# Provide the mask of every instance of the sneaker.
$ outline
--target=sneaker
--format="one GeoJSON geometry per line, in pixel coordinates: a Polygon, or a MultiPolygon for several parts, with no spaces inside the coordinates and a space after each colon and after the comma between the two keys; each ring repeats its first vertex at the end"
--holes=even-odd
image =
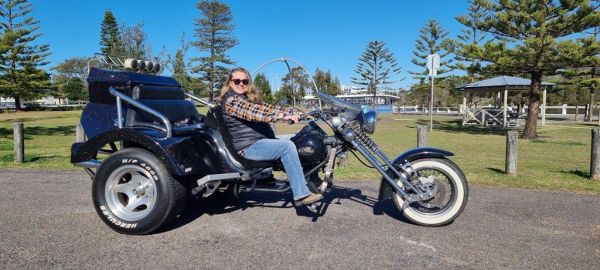
{"type": "Polygon", "coordinates": [[[322,199],[324,197],[320,194],[314,194],[314,193],[297,201],[297,203],[304,205],[312,204],[313,203],[318,201],[322,199]]]}

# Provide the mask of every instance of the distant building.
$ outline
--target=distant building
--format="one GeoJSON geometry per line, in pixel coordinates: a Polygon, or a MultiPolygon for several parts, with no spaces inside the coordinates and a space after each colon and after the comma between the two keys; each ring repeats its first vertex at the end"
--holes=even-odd
{"type": "Polygon", "coordinates": [[[0,97],[0,109],[13,108],[14,106],[14,98],[8,98],[0,97]]]}
{"type": "MultiPolygon", "coordinates": [[[[68,99],[59,99],[52,95],[48,95],[41,98],[33,100],[23,100],[21,101],[21,105],[26,107],[27,104],[38,104],[44,106],[55,106],[68,104],[68,99]]],[[[15,102],[14,98],[10,97],[6,98],[4,97],[0,97],[0,107],[3,108],[14,108],[15,104],[15,102]]]]}
{"type": "Polygon", "coordinates": [[[65,100],[61,100],[57,98],[56,98],[52,95],[48,95],[30,102],[35,103],[42,105],[60,105],[65,103],[65,100]]]}
{"type": "MultiPolygon", "coordinates": [[[[364,105],[373,105],[373,94],[354,94],[352,95],[337,95],[336,97],[346,101],[353,104],[364,105]]],[[[376,105],[393,105],[397,101],[398,97],[393,95],[385,94],[377,94],[376,98],[376,105]]]]}
{"type": "Polygon", "coordinates": [[[368,92],[367,89],[356,87],[358,86],[351,86],[341,85],[342,94],[345,95],[352,95],[361,94],[365,94],[368,92]]]}
{"type": "MultiPolygon", "coordinates": [[[[363,108],[369,109],[373,109],[378,112],[387,113],[394,112],[395,108],[394,104],[398,101],[398,97],[394,95],[384,94],[377,94],[376,98],[376,104],[375,108],[372,108],[373,104],[373,94],[344,94],[342,95],[337,95],[336,97],[351,104],[354,104],[363,108]]],[[[309,108],[314,107],[317,103],[317,97],[312,95],[308,95],[303,98],[304,99],[303,103],[305,107],[309,108]]]]}

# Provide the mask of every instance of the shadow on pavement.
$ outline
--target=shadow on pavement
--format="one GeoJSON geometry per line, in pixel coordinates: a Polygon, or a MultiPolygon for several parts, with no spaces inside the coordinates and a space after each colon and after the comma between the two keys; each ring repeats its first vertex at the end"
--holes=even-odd
{"type": "Polygon", "coordinates": [[[273,193],[255,192],[242,194],[237,198],[229,194],[222,193],[214,195],[208,198],[190,198],[188,201],[184,210],[174,221],[155,232],[157,234],[175,229],[184,226],[205,215],[217,215],[230,213],[236,211],[244,211],[249,208],[257,207],[266,208],[295,208],[297,215],[312,218],[312,222],[316,222],[320,217],[325,215],[328,209],[331,204],[342,204],[344,200],[347,200],[358,203],[373,209],[373,214],[378,215],[386,214],[391,217],[404,222],[409,222],[396,208],[394,204],[391,200],[379,201],[375,198],[367,195],[362,194],[362,190],[335,186],[326,193],[317,213],[310,212],[307,207],[294,205],[291,193],[287,193],[282,195],[273,193]]]}

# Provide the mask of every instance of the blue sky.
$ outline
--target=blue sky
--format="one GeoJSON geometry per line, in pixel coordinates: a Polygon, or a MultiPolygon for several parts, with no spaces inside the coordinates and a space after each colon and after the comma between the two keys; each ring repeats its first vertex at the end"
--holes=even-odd
{"type": "MultiPolygon", "coordinates": [[[[354,0],[338,1],[329,0],[281,1],[272,0],[256,1],[227,1],[233,12],[236,36],[241,43],[228,53],[241,66],[253,70],[269,60],[285,56],[299,61],[312,73],[317,68],[331,71],[344,85],[351,85],[351,80],[360,55],[364,50],[369,41],[378,40],[386,42],[388,47],[394,54],[403,72],[394,80],[410,77],[394,85],[398,87],[406,87],[414,82],[406,71],[417,69],[410,61],[419,29],[431,18],[437,19],[453,38],[460,33],[461,26],[453,17],[467,13],[467,1],[386,1],[380,0],[358,1],[354,0]]],[[[76,0],[30,0],[34,8],[33,16],[41,22],[42,43],[51,44],[50,68],[71,57],[90,56],[99,51],[99,35],[100,25],[105,9],[111,9],[119,22],[129,24],[142,23],[155,52],[161,51],[163,47],[172,55],[179,46],[179,37],[185,32],[186,41],[193,41],[193,22],[199,13],[195,7],[197,1],[163,1],[151,0],[143,1],[121,0],[84,1],[76,0]]],[[[284,64],[275,64],[263,70],[276,88],[285,72],[284,64]]],[[[188,52],[189,56],[200,55],[192,46],[188,52]]]]}

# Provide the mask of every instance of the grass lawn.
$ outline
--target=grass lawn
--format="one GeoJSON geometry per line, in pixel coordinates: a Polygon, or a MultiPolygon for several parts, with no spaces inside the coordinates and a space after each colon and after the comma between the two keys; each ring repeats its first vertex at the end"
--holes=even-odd
{"type": "MultiPolygon", "coordinates": [[[[451,158],[462,168],[471,184],[503,186],[555,191],[573,191],[600,194],[600,181],[589,180],[589,167],[591,136],[589,130],[595,126],[580,123],[569,122],[561,123],[550,123],[545,127],[539,127],[539,138],[531,141],[519,140],[519,151],[518,175],[514,177],[504,175],[505,130],[476,127],[462,127],[460,120],[455,117],[444,117],[440,116],[435,119],[433,132],[429,134],[429,145],[449,150],[457,155],[451,158]]],[[[0,113],[0,167],[27,168],[73,169],[69,162],[70,146],[75,138],[75,124],[79,121],[80,111],[69,112],[38,112],[0,113]],[[13,153],[12,128],[15,121],[25,122],[26,164],[18,165],[13,163],[13,153]]],[[[373,138],[389,156],[393,157],[416,146],[416,126],[421,123],[428,124],[427,116],[382,115],[373,138]]],[[[364,167],[350,153],[348,167],[336,168],[336,178],[352,180],[377,180],[381,178],[375,170],[364,167]]],[[[292,133],[298,130],[299,126],[292,126],[283,123],[275,125],[278,134],[292,133]]]]}
{"type": "Polygon", "coordinates": [[[72,169],[73,167],[70,163],[70,145],[75,141],[75,126],[78,122],[82,111],[55,111],[51,112],[34,112],[0,113],[0,167],[37,168],[66,169],[72,169]],[[14,164],[13,143],[13,123],[19,121],[24,122],[25,146],[25,163],[21,165],[14,164]]]}

